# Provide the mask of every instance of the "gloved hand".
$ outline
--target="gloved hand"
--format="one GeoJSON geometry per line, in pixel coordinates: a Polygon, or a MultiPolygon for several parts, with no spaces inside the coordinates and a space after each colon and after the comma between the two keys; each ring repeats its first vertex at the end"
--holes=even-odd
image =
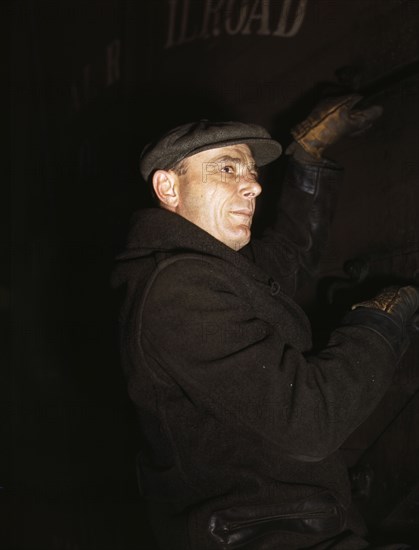
{"type": "Polygon", "coordinates": [[[352,310],[361,307],[376,309],[381,311],[393,317],[398,322],[407,325],[413,318],[419,307],[419,288],[412,286],[407,286],[401,287],[393,286],[385,289],[378,294],[375,298],[353,305],[352,310]]]}
{"type": "MultiPolygon", "coordinates": [[[[361,134],[371,127],[374,121],[381,116],[383,110],[381,106],[372,106],[365,109],[353,109],[352,107],[363,98],[357,93],[343,96],[328,98],[318,104],[305,120],[295,126],[291,131],[293,138],[310,156],[320,160],[325,149],[346,136],[355,136],[361,134]]],[[[291,148],[288,152],[292,152],[292,144],[291,148]]]]}
{"type": "Polygon", "coordinates": [[[399,360],[406,350],[409,342],[409,337],[417,331],[417,322],[419,310],[419,287],[413,286],[400,287],[396,286],[386,288],[373,299],[358,303],[352,306],[352,311],[348,313],[344,320],[344,324],[363,326],[381,334],[391,347],[399,360]]]}

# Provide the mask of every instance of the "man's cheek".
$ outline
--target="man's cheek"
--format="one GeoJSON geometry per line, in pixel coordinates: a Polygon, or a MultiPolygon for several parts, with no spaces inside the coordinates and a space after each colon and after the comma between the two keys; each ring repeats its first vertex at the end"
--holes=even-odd
{"type": "Polygon", "coordinates": [[[206,163],[202,163],[202,183],[206,184],[208,182],[208,178],[212,179],[219,174],[221,175],[219,170],[219,166],[218,163],[212,162],[204,162],[206,163]]]}

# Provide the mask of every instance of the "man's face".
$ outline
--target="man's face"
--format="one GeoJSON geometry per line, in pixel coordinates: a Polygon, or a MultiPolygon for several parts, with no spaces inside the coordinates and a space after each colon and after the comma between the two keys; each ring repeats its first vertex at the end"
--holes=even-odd
{"type": "Polygon", "coordinates": [[[251,224],[255,209],[256,198],[261,192],[261,187],[257,180],[257,171],[254,159],[248,146],[243,144],[229,146],[213,149],[196,154],[187,159],[187,169],[185,174],[179,176],[179,201],[175,212],[192,222],[234,250],[238,250],[249,242],[251,234],[251,224]]]}

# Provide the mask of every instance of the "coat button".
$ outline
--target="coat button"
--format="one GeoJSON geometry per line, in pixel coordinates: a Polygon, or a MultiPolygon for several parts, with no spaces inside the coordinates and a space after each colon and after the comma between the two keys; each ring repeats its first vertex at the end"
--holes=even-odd
{"type": "Polygon", "coordinates": [[[268,282],[269,282],[270,288],[270,292],[272,296],[274,296],[278,294],[280,290],[280,285],[272,278],[270,278],[268,282]]]}

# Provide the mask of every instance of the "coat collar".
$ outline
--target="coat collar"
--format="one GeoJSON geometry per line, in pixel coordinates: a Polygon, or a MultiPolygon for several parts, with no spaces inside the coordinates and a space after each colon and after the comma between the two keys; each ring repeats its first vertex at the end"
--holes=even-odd
{"type": "Polygon", "coordinates": [[[239,251],[235,251],[199,227],[177,214],[164,209],[156,208],[138,210],[133,216],[126,248],[115,260],[119,261],[128,260],[151,256],[157,252],[170,254],[179,253],[186,253],[203,254],[224,260],[238,269],[258,280],[268,284],[269,276],[252,261],[251,246],[248,245],[239,251]]]}

